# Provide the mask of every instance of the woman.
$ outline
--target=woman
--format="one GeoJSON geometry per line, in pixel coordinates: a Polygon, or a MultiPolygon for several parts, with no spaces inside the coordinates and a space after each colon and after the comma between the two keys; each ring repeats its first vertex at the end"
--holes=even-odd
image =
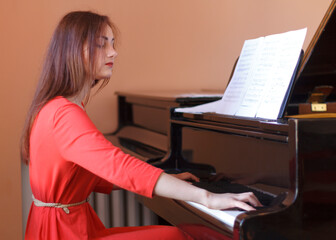
{"type": "Polygon", "coordinates": [[[35,95],[27,117],[22,140],[22,158],[29,165],[30,179],[34,202],[31,207],[26,230],[26,239],[162,239],[188,239],[189,237],[175,227],[164,226],[131,227],[106,229],[86,200],[92,191],[108,193],[113,189],[122,188],[149,197],[156,195],[182,200],[187,200],[197,202],[210,208],[221,209],[236,207],[247,210],[254,209],[247,202],[254,206],[261,205],[252,193],[236,194],[213,194],[195,187],[181,179],[198,179],[189,173],[173,176],[166,174],[161,170],[126,154],[106,140],[89,119],[83,106],[88,102],[92,86],[101,83],[101,87],[106,85],[112,73],[112,69],[117,53],[114,48],[116,28],[107,17],[89,12],[71,12],[61,20],[52,37],[35,95]]]}

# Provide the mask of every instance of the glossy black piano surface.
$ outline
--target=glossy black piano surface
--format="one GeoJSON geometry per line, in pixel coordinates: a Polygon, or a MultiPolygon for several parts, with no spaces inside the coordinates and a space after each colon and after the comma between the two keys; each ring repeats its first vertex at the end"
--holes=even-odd
{"type": "MultiPolygon", "coordinates": [[[[336,2],[333,1],[306,52],[289,100],[286,117],[275,121],[241,118],[208,113],[202,114],[178,113],[174,112],[174,107],[189,106],[216,100],[218,96],[199,98],[187,98],[183,95],[160,93],[151,94],[119,93],[119,127],[117,132],[108,137],[113,143],[134,155],[169,172],[189,171],[197,175],[205,182],[229,181],[245,185],[279,198],[272,204],[265,208],[238,214],[232,225],[228,224],[185,202],[157,197],[150,199],[139,197],[140,201],[170,223],[179,227],[197,239],[333,239],[336,232],[336,118],[332,117],[305,118],[288,116],[298,113],[298,105],[306,102],[314,88],[326,85],[335,87],[336,64],[336,2]]],[[[336,94],[334,89],[325,101],[334,102],[336,94]]]]}
{"type": "Polygon", "coordinates": [[[105,135],[112,143],[127,152],[145,161],[153,161],[162,159],[166,155],[168,144],[168,132],[170,116],[170,109],[176,107],[188,107],[213,101],[221,98],[222,92],[206,90],[199,91],[165,91],[160,93],[151,91],[125,92],[117,92],[118,100],[118,125],[117,130],[113,133],[105,135]]]}
{"type": "MultiPolygon", "coordinates": [[[[274,131],[258,127],[245,125],[248,129],[241,130],[233,124],[231,132],[229,125],[210,121],[195,121],[175,116],[172,120],[172,127],[176,133],[185,128],[196,129],[204,143],[203,151],[209,157],[199,163],[215,166],[217,175],[222,175],[226,178],[253,186],[276,195],[283,192],[287,193],[286,198],[282,201],[265,209],[238,215],[233,229],[208,217],[201,213],[192,219],[187,213],[188,207],[184,206],[184,210],[174,205],[180,205],[170,201],[171,208],[162,207],[162,201],[144,199],[144,203],[153,208],[159,215],[164,216],[172,223],[183,228],[186,222],[189,230],[191,225],[202,225],[235,239],[313,239],[328,236],[336,230],[336,119],[289,119],[287,125],[287,135],[283,129],[283,124],[278,129],[271,124],[274,131]],[[201,135],[208,132],[218,136],[215,137],[216,146],[207,146],[206,142],[212,142],[211,135],[204,139],[201,135]],[[173,208],[181,215],[170,217],[173,208]],[[218,152],[224,153],[222,158],[211,159],[212,156],[218,156],[218,152]]],[[[193,172],[193,168],[183,158],[179,157],[179,149],[172,155],[172,159],[178,159],[176,168],[193,172]]],[[[164,163],[171,160],[167,158],[164,163]]],[[[196,174],[201,170],[197,168],[196,174]]]]}

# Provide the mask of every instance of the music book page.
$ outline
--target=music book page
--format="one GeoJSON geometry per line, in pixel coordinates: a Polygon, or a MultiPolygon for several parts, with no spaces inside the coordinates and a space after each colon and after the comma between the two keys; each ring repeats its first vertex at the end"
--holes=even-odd
{"type": "Polygon", "coordinates": [[[214,112],[221,114],[245,117],[273,119],[277,119],[284,99],[299,59],[303,43],[308,29],[304,28],[299,30],[278,34],[271,35],[245,41],[232,78],[221,100],[211,104],[189,108],[184,108],[176,109],[177,112],[202,113],[207,112],[214,112]]]}

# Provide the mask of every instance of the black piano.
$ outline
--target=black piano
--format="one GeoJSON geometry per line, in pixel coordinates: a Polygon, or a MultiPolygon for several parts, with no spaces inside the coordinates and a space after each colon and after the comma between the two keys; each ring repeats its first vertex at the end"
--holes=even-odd
{"type": "Polygon", "coordinates": [[[194,185],[216,192],[230,192],[253,191],[262,201],[264,207],[248,212],[235,209],[225,211],[211,210],[197,204],[158,197],[151,199],[139,197],[139,201],[168,222],[187,232],[196,239],[336,239],[336,122],[335,113],[316,113],[309,115],[300,114],[300,106],[308,103],[317,89],[328,87],[328,94],[322,98],[327,106],[335,102],[336,96],[335,84],[336,78],[336,1],[333,1],[305,53],[289,98],[284,117],[274,121],[262,119],[241,118],[210,113],[198,114],[175,112],[176,107],[191,106],[216,100],[219,96],[190,94],[152,93],[118,93],[119,103],[119,128],[110,139],[124,150],[170,173],[189,171],[200,177],[201,182],[194,185]]]}

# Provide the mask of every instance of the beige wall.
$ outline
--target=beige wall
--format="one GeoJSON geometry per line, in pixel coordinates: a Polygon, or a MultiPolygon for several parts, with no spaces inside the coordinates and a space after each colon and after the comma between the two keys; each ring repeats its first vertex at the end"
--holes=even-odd
{"type": "MultiPolygon", "coordinates": [[[[274,33],[308,27],[306,48],[331,0],[207,0],[100,0],[96,1],[82,0],[33,0],[29,1],[13,0],[11,1],[2,1],[0,5],[0,23],[1,35],[0,40],[1,96],[1,130],[0,187],[1,191],[0,210],[0,235],[2,239],[20,239],[22,235],[21,182],[21,177],[18,145],[20,133],[28,106],[33,94],[45,49],[56,23],[64,13],[76,9],[97,11],[109,15],[121,30],[121,40],[118,59],[110,85],[93,100],[88,108],[89,114],[102,132],[112,131],[116,125],[116,100],[113,94],[115,90],[139,90],[223,88],[231,71],[232,66],[241,49],[244,40],[274,33]]],[[[22,182],[28,182],[26,175],[22,182]]]]}

